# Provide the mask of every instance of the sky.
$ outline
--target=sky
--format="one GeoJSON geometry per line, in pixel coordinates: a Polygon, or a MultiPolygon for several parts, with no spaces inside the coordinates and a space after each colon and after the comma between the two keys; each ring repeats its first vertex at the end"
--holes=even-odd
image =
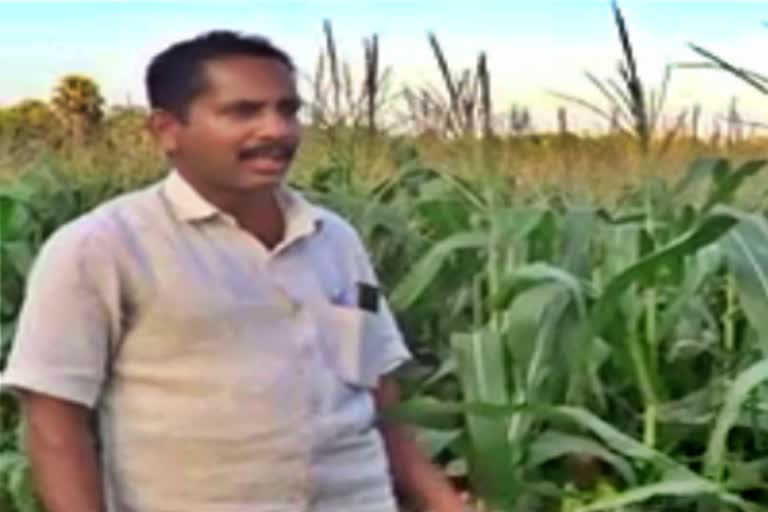
{"type": "MultiPolygon", "coordinates": [[[[600,92],[585,78],[585,71],[615,79],[620,49],[609,0],[384,0],[114,1],[36,1],[12,2],[0,0],[0,105],[8,105],[27,97],[48,98],[57,79],[70,72],[84,73],[97,80],[108,102],[144,104],[143,73],[151,56],[173,42],[212,29],[229,29],[262,34],[289,52],[307,77],[312,73],[323,39],[322,20],[331,20],[341,55],[357,70],[362,69],[362,39],[376,33],[380,40],[382,65],[392,67],[393,84],[442,85],[426,34],[434,31],[455,71],[473,66],[481,50],[488,54],[496,110],[506,111],[513,103],[529,107],[536,123],[544,128],[555,124],[557,107],[564,104],[552,91],[572,94],[601,104],[600,92]]],[[[688,45],[695,43],[749,69],[768,74],[764,57],[768,42],[768,1],[722,1],[624,0],[619,2],[629,25],[642,76],[651,87],[659,87],[666,65],[702,60],[688,45]]],[[[743,118],[768,123],[768,98],[727,74],[712,70],[676,68],[672,73],[667,110],[670,121],[680,109],[699,103],[710,116],[723,116],[735,96],[743,118]]],[[[593,115],[569,105],[579,127],[598,128],[602,122],[593,115]]]]}

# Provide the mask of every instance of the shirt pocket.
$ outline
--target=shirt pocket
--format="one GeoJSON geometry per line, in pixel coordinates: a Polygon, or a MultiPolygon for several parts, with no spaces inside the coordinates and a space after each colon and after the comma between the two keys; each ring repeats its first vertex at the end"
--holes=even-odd
{"type": "Polygon", "coordinates": [[[353,387],[371,389],[376,387],[380,373],[380,358],[377,352],[377,335],[380,318],[375,314],[356,307],[331,304],[323,305],[320,314],[321,320],[322,338],[325,353],[329,356],[331,365],[345,383],[353,387]]]}

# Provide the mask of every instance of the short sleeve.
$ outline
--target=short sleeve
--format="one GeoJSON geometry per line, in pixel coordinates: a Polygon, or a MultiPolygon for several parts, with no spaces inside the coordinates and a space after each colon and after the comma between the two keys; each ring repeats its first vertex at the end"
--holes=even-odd
{"type": "MultiPolygon", "coordinates": [[[[375,360],[368,362],[368,366],[376,368],[379,376],[393,372],[405,363],[412,359],[412,355],[407,345],[390,306],[385,292],[381,287],[379,278],[368,253],[359,237],[356,237],[355,246],[356,274],[353,285],[354,294],[358,291],[358,283],[375,286],[379,291],[378,306],[366,335],[374,338],[367,343],[370,348],[367,352],[367,356],[375,360]]],[[[357,296],[353,300],[358,301],[357,296]]]]}
{"type": "Polygon", "coordinates": [[[110,351],[117,324],[118,284],[117,273],[105,243],[99,244],[97,234],[85,224],[76,221],[61,228],[51,236],[38,253],[28,277],[26,291],[6,369],[0,377],[0,386],[12,392],[23,389],[94,407],[97,402],[106,377],[110,351]]]}

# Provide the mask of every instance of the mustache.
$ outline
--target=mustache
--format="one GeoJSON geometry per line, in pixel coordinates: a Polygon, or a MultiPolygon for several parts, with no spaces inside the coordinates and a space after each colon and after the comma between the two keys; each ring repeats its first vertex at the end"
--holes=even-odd
{"type": "Polygon", "coordinates": [[[296,146],[288,143],[279,143],[270,143],[244,148],[238,152],[238,158],[241,160],[246,160],[252,158],[259,158],[263,157],[289,159],[293,157],[296,151],[296,146]]]}

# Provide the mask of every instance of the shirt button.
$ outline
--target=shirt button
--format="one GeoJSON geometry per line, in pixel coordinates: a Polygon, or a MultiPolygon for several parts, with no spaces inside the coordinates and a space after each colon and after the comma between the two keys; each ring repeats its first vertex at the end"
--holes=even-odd
{"type": "Polygon", "coordinates": [[[298,305],[285,294],[281,292],[279,300],[282,308],[287,314],[295,315],[298,309],[298,305]]]}

